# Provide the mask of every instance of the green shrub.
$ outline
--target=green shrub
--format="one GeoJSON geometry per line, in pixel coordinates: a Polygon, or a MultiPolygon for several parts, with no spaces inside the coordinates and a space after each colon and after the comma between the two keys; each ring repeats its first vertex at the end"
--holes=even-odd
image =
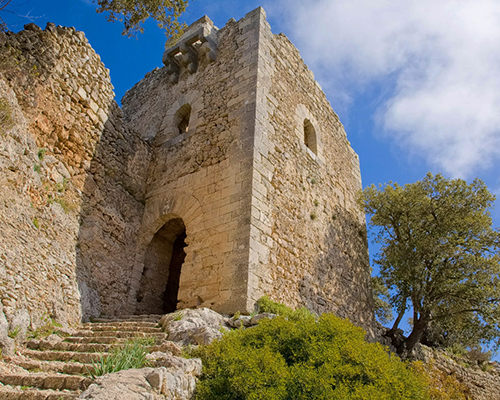
{"type": "Polygon", "coordinates": [[[308,310],[307,308],[303,307],[299,309],[295,310],[288,307],[283,304],[275,302],[269,299],[270,298],[266,295],[260,298],[257,302],[257,305],[259,312],[264,313],[264,312],[278,315],[294,321],[309,319],[314,319],[315,315],[308,310]]]}
{"type": "Polygon", "coordinates": [[[307,319],[293,320],[281,317],[271,320],[264,320],[251,329],[230,331],[221,339],[193,351],[193,355],[201,358],[203,362],[203,374],[197,387],[196,400],[215,400],[219,399],[234,400],[276,400],[353,399],[380,400],[428,399],[425,382],[394,355],[389,354],[380,344],[369,344],[364,339],[365,331],[331,314],[325,314],[316,321],[310,315],[307,319]]]}
{"type": "Polygon", "coordinates": [[[37,155],[38,159],[42,161],[44,158],[46,154],[46,151],[48,151],[44,148],[40,148],[37,153],[37,155]]]}
{"type": "Polygon", "coordinates": [[[88,371],[93,378],[106,374],[128,369],[141,368],[146,365],[146,356],[149,352],[146,346],[150,346],[154,344],[154,338],[138,338],[127,341],[123,346],[116,347],[110,351],[107,355],[102,356],[98,361],[92,363],[92,372],[88,371]]]}

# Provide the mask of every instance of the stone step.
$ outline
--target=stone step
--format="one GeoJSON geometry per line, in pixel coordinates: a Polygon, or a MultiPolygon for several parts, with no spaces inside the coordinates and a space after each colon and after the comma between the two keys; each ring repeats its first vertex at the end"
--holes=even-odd
{"type": "Polygon", "coordinates": [[[70,375],[87,375],[94,372],[94,368],[92,364],[85,364],[77,362],[48,361],[35,360],[31,359],[26,359],[15,362],[17,365],[29,371],[37,371],[59,373],[70,375]]]}
{"type": "Polygon", "coordinates": [[[109,325],[98,324],[86,326],[84,331],[99,332],[115,332],[119,331],[128,332],[134,332],[155,333],[163,333],[162,329],[156,326],[149,326],[127,325],[119,325],[111,324],[109,325]]]}
{"type": "Polygon", "coordinates": [[[103,322],[112,322],[137,321],[154,322],[158,322],[164,315],[150,314],[152,315],[132,315],[110,316],[102,316],[98,318],[92,318],[92,322],[98,323],[103,322]]]}
{"type": "Polygon", "coordinates": [[[96,328],[107,327],[128,327],[151,328],[159,328],[158,323],[154,322],[144,322],[127,321],[123,322],[116,322],[94,323],[85,323],[81,325],[86,329],[100,330],[96,328]]]}
{"type": "Polygon", "coordinates": [[[86,364],[91,364],[92,362],[96,362],[107,353],[72,352],[64,351],[41,351],[35,350],[25,349],[20,352],[25,356],[36,360],[47,361],[60,361],[67,362],[71,361],[86,364]]]}
{"type": "Polygon", "coordinates": [[[32,387],[41,389],[64,390],[85,390],[93,381],[89,378],[81,376],[59,374],[37,373],[28,373],[24,374],[16,373],[10,373],[8,374],[0,374],[0,382],[5,385],[25,387],[32,387]]]}
{"type": "Polygon", "coordinates": [[[26,343],[26,347],[31,350],[39,350],[43,351],[50,350],[56,351],[79,352],[86,352],[90,353],[101,352],[108,352],[113,345],[111,344],[100,344],[94,343],[86,344],[74,343],[62,341],[63,342],[54,343],[42,340],[38,341],[32,340],[26,343]]]}
{"type": "MultiPolygon", "coordinates": [[[[115,344],[100,344],[92,343],[86,344],[63,342],[53,343],[46,341],[38,341],[32,340],[27,343],[27,349],[42,352],[52,351],[58,353],[73,353],[77,352],[82,353],[96,353],[103,354],[108,353],[111,349],[120,347],[126,344],[126,342],[115,344]]],[[[159,343],[155,345],[145,347],[149,352],[162,351],[168,351],[169,347],[169,343],[159,343]]]]}
{"type": "Polygon", "coordinates": [[[91,343],[104,344],[110,344],[123,343],[128,339],[124,338],[117,338],[113,336],[102,336],[96,337],[92,336],[82,337],[76,336],[73,336],[65,338],[64,342],[74,343],[78,343],[87,344],[91,343]]]}
{"type": "Polygon", "coordinates": [[[111,336],[109,331],[97,331],[84,330],[76,332],[74,336],[85,337],[102,337],[100,336],[108,337],[113,336],[117,338],[144,338],[153,337],[162,340],[167,338],[167,334],[165,333],[154,332],[150,333],[146,333],[139,331],[114,331],[111,336]]]}
{"type": "Polygon", "coordinates": [[[5,400],[72,400],[77,398],[81,391],[66,391],[43,390],[29,389],[18,387],[4,386],[0,386],[0,399],[5,400]]]}

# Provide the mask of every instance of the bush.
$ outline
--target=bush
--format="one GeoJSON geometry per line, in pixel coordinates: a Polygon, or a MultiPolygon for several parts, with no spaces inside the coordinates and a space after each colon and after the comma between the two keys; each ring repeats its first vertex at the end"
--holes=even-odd
{"type": "Polygon", "coordinates": [[[431,400],[464,400],[471,398],[469,389],[462,383],[458,380],[454,374],[449,374],[437,367],[434,361],[426,363],[419,361],[414,362],[412,365],[413,370],[428,384],[428,393],[431,400]]]}
{"type": "Polygon", "coordinates": [[[257,302],[257,306],[260,313],[270,313],[285,317],[285,318],[296,321],[307,319],[314,319],[315,316],[308,309],[304,307],[294,310],[288,307],[283,304],[275,302],[269,299],[270,298],[266,295],[260,298],[257,302]]]}
{"type": "Polygon", "coordinates": [[[295,321],[281,317],[271,320],[262,320],[257,327],[229,332],[222,339],[192,351],[203,360],[203,374],[197,387],[196,400],[232,399],[236,400],[257,399],[275,400],[284,399],[303,400],[326,399],[371,399],[428,399],[424,380],[417,375],[395,356],[390,354],[379,344],[370,344],[364,341],[364,331],[348,322],[329,314],[325,314],[316,321],[310,318],[295,321]]]}

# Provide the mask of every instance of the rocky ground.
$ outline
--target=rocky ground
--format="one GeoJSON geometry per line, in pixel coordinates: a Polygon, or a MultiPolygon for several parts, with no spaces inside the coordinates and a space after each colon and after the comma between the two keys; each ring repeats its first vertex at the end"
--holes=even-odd
{"type": "Polygon", "coordinates": [[[251,317],[245,316],[229,319],[207,308],[192,310],[183,310],[163,316],[158,315],[124,316],[117,318],[101,318],[73,329],[63,329],[42,339],[30,339],[17,346],[15,353],[0,362],[0,398],[8,400],[35,400],[90,399],[98,400],[157,399],[186,400],[192,397],[196,383],[196,379],[201,373],[202,365],[200,359],[186,359],[181,357],[182,346],[207,344],[222,335],[222,330],[243,326],[251,326],[257,324],[260,319],[274,316],[270,314],[262,314],[251,317]],[[149,346],[148,368],[126,370],[95,378],[91,377],[95,370],[95,363],[117,346],[121,345],[129,338],[154,338],[154,345],[149,346]]]}

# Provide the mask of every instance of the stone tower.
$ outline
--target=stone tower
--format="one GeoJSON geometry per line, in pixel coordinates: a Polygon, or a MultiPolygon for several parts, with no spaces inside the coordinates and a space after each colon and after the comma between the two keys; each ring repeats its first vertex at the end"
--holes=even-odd
{"type": "Polygon", "coordinates": [[[151,159],[147,176],[145,207],[131,282],[129,302],[136,303],[136,312],[163,312],[178,308],[203,306],[227,313],[252,311],[256,300],[265,294],[292,307],[304,305],[317,312],[332,311],[367,327],[373,319],[364,214],[357,207],[355,197],[361,183],[358,157],[350,146],[341,123],[296,49],[285,36],[272,34],[263,9],[259,7],[239,21],[231,20],[220,31],[207,16],[192,24],[178,42],[166,48],[163,58],[164,67],[151,72],[124,96],[122,103],[126,123],[151,145],[151,159]]]}

